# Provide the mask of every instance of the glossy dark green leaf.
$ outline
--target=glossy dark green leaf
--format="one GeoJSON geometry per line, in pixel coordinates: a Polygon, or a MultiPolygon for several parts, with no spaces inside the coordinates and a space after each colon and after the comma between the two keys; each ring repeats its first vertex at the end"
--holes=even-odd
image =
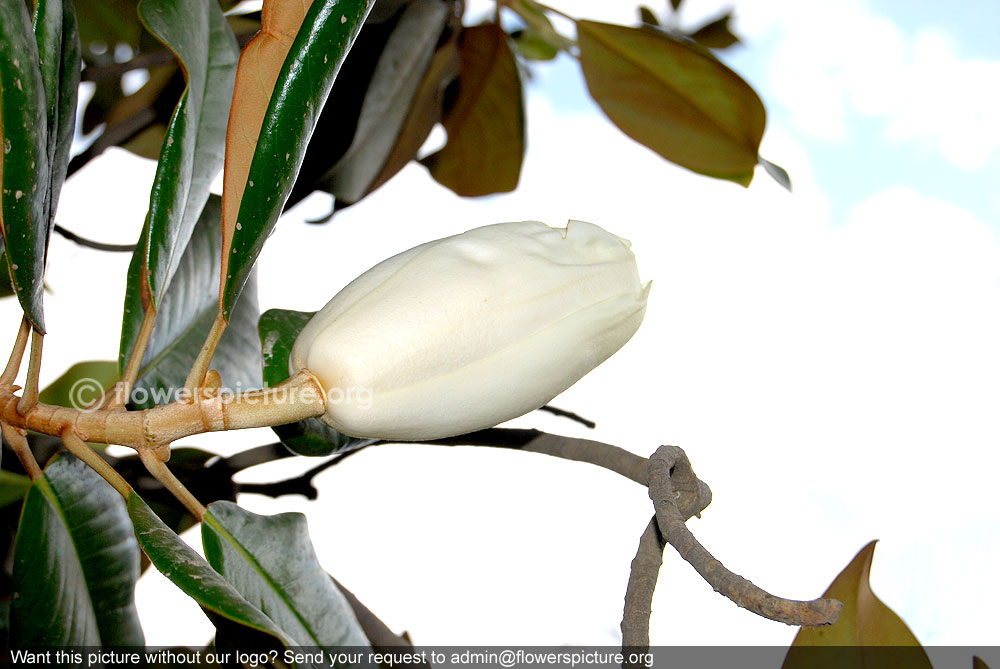
{"type": "Polygon", "coordinates": [[[251,513],[230,502],[220,501],[210,505],[202,523],[202,537],[207,560],[249,601],[259,602],[261,611],[282,628],[299,645],[325,648],[332,651],[336,646],[368,647],[368,642],[348,602],[319,564],[310,539],[305,516],[297,513],[285,513],[272,516],[263,516],[251,513]]]}
{"type": "Polygon", "coordinates": [[[3,252],[3,248],[2,240],[0,240],[0,298],[10,297],[14,296],[15,292],[11,281],[9,268],[6,254],[3,252]]]}
{"type": "Polygon", "coordinates": [[[326,190],[345,203],[355,203],[367,194],[395,146],[423,77],[431,62],[436,45],[450,13],[450,7],[439,0],[415,0],[407,5],[385,45],[371,78],[360,112],[353,140],[343,157],[332,167],[323,182],[326,190]]]}
{"type": "Polygon", "coordinates": [[[114,489],[83,463],[69,456],[60,456],[47,466],[43,476],[34,481],[25,498],[14,551],[11,642],[18,647],[63,646],[142,646],[145,642],[134,605],[134,588],[139,575],[139,551],[123,501],[114,489]]]}
{"type": "Polygon", "coordinates": [[[292,645],[292,640],[271,619],[250,603],[224,578],[157,517],[140,497],[133,492],[128,501],[128,511],[140,546],[155,567],[186,594],[194,599],[206,612],[268,636],[281,645],[292,645]]]}
{"type": "MultiPolygon", "coordinates": [[[[297,336],[314,313],[275,309],[270,309],[260,317],[258,326],[263,360],[263,375],[265,384],[272,387],[284,381],[290,376],[289,361],[292,347],[297,336]]],[[[310,418],[290,424],[276,426],[272,428],[284,444],[296,454],[308,456],[325,456],[333,453],[349,451],[372,443],[376,440],[354,438],[340,433],[317,418],[310,418]]]]}
{"type": "MultiPolygon", "coordinates": [[[[178,399],[172,392],[183,387],[188,373],[215,319],[218,310],[217,281],[221,259],[221,199],[212,195],[191,235],[174,277],[157,311],[157,323],[146,350],[131,398],[134,407],[146,408],[178,399]]],[[[243,299],[233,313],[230,325],[224,333],[213,358],[213,367],[219,371],[224,385],[229,390],[239,392],[262,387],[260,358],[257,346],[257,321],[259,317],[257,298],[256,277],[252,276],[243,299]]],[[[124,348],[118,364],[124,364],[124,348]]]]}
{"type": "Polygon", "coordinates": [[[80,81],[81,51],[74,7],[71,0],[38,0],[35,7],[34,29],[39,52],[40,68],[46,100],[48,149],[48,160],[51,171],[46,206],[46,224],[51,225],[54,221],[59,196],[65,177],[76,124],[77,94],[80,81]]]}
{"type": "Polygon", "coordinates": [[[88,406],[114,385],[120,376],[116,361],[99,361],[84,361],[73,364],[68,370],[39,393],[39,401],[46,404],[82,409],[88,406]]]}
{"type": "Polygon", "coordinates": [[[706,23],[688,34],[689,38],[706,48],[713,49],[725,49],[738,43],[739,39],[731,30],[729,25],[732,17],[731,12],[726,12],[721,16],[706,23]]]}
{"type": "Polygon", "coordinates": [[[447,110],[442,122],[447,133],[447,142],[443,148],[422,160],[437,181],[460,195],[472,197],[514,190],[518,184],[524,152],[524,122],[523,93],[516,61],[507,41],[506,33],[496,24],[486,24],[465,29],[459,42],[462,67],[457,84],[457,93],[453,106],[447,110]]]}
{"type": "Polygon", "coordinates": [[[228,320],[264,243],[273,228],[292,189],[309,141],[338,71],[370,9],[375,0],[335,0],[328,2],[314,2],[305,17],[280,71],[259,134],[236,221],[224,230],[223,290],[220,299],[220,310],[228,320]]]}
{"type": "Polygon", "coordinates": [[[876,542],[872,541],[864,547],[834,580],[824,594],[824,598],[836,598],[844,604],[837,622],[827,627],[802,627],[797,634],[783,664],[783,669],[815,668],[872,669],[887,666],[904,666],[914,669],[930,669],[931,663],[915,637],[901,618],[880,600],[871,590],[869,576],[876,542]],[[884,664],[880,651],[903,646],[912,646],[915,652],[905,653],[906,663],[899,665],[884,664]],[[808,647],[831,647],[852,652],[847,653],[819,654],[808,651],[808,647]],[[862,647],[875,648],[875,653],[862,652],[862,647]]]}
{"type": "Polygon", "coordinates": [[[643,5],[639,6],[640,21],[653,26],[659,26],[659,20],[655,13],[648,7],[643,5]]]}
{"type": "Polygon", "coordinates": [[[238,45],[217,4],[200,0],[141,0],[138,12],[144,24],[182,63],[187,84],[168,125],[152,189],[146,222],[134,255],[133,266],[139,270],[129,272],[126,307],[123,323],[124,350],[132,350],[145,309],[160,305],[208,196],[210,184],[222,167],[226,124],[238,56],[238,45]],[[140,309],[134,309],[137,298],[140,309]]]}
{"type": "Polygon", "coordinates": [[[46,126],[46,102],[36,44],[29,15],[25,3],[14,0],[0,1],[0,232],[4,241],[11,281],[23,310],[37,330],[44,332],[43,303],[43,276],[48,227],[46,223],[46,204],[49,192],[48,140],[46,126]]]}
{"type": "Polygon", "coordinates": [[[702,48],[653,29],[632,28],[580,20],[577,27],[581,66],[590,92],[605,113],[622,131],[668,160],[698,173],[749,185],[758,160],[758,149],[765,125],[765,110],[758,96],[745,81],[702,48]]]}

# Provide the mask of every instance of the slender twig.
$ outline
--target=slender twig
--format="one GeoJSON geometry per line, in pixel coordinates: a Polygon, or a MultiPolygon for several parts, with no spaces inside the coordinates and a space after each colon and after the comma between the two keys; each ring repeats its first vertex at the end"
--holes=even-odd
{"type": "Polygon", "coordinates": [[[86,248],[102,251],[115,252],[132,252],[136,249],[136,244],[113,244],[94,241],[81,236],[71,231],[56,223],[53,230],[68,240],[86,248]]]}
{"type": "Polygon", "coordinates": [[[192,515],[199,521],[203,519],[206,509],[174,475],[163,461],[152,451],[148,449],[139,449],[138,453],[142,462],[150,473],[158,481],[179,500],[192,515]]]}
{"type": "Polygon", "coordinates": [[[592,429],[596,427],[596,423],[573,412],[548,405],[544,405],[538,409],[560,417],[566,418],[581,424],[588,428],[592,429]]]}
{"type": "Polygon", "coordinates": [[[660,533],[654,516],[649,522],[641,536],[635,557],[631,564],[631,569],[625,597],[625,606],[621,624],[623,657],[630,656],[630,651],[645,652],[649,645],[649,623],[653,595],[662,563],[662,554],[666,543],[660,533]]]}
{"type": "Polygon", "coordinates": [[[28,476],[33,480],[41,474],[41,470],[27,441],[24,430],[22,430],[5,422],[0,422],[0,431],[17,456],[28,476]]]}
{"type": "Polygon", "coordinates": [[[185,382],[185,390],[188,396],[193,397],[203,384],[219,341],[228,324],[220,310],[204,343],[191,369],[185,382]]]}
{"type": "Polygon", "coordinates": [[[0,385],[8,385],[13,383],[20,369],[30,333],[32,328],[29,320],[27,316],[23,316],[9,360],[5,369],[0,377],[0,385]]]}
{"type": "Polygon", "coordinates": [[[17,406],[17,412],[23,416],[33,409],[37,403],[39,390],[39,376],[42,354],[44,334],[33,327],[32,332],[28,367],[24,390],[17,406]]]}
{"type": "Polygon", "coordinates": [[[120,474],[86,443],[71,430],[67,428],[61,436],[64,444],[71,453],[93,469],[121,494],[123,498],[127,501],[132,491],[131,487],[120,474]]]}
{"type": "Polygon", "coordinates": [[[690,464],[682,449],[675,446],[661,446],[650,459],[648,467],[649,494],[654,504],[658,527],[664,538],[716,590],[739,606],[764,617],[791,625],[804,626],[829,625],[836,621],[842,607],[839,601],[831,599],[818,599],[810,601],[789,600],[771,595],[744,578],[730,571],[701,545],[685,524],[685,515],[692,507],[685,509],[679,501],[681,490],[676,490],[672,484],[672,469],[675,475],[691,473],[689,479],[697,480],[690,471],[690,464]]]}
{"type": "Polygon", "coordinates": [[[210,466],[214,468],[221,468],[235,473],[254,466],[293,456],[294,454],[287,449],[280,441],[270,444],[251,448],[219,460],[210,466]]]}
{"type": "MultiPolygon", "coordinates": [[[[292,478],[266,483],[236,483],[236,492],[259,494],[275,498],[280,496],[292,494],[299,494],[311,500],[318,499],[318,491],[312,482],[316,476],[331,467],[338,464],[346,458],[359,452],[367,446],[364,446],[342,453],[292,478]]],[[[278,445],[290,455],[288,451],[279,443],[278,445]]]]}
{"type": "MultiPolygon", "coordinates": [[[[87,81],[94,82],[111,79],[118,79],[128,72],[140,69],[149,69],[175,62],[175,57],[172,52],[166,49],[157,50],[139,53],[130,60],[123,62],[115,62],[104,64],[91,64],[81,70],[81,81],[87,81]]],[[[244,47],[257,32],[237,34],[237,41],[240,48],[244,47]]]]}

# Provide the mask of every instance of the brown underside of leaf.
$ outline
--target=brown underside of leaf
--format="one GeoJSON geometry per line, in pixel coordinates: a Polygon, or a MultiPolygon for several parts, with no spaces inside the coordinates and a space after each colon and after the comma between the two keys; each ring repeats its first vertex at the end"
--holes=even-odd
{"type": "Polygon", "coordinates": [[[748,185],[752,178],[766,118],[764,107],[758,96],[746,82],[702,47],[651,28],[636,28],[579,20],[577,28],[581,67],[591,95],[607,115],[622,131],[667,159],[699,173],[748,185]]]}
{"type": "Polygon", "coordinates": [[[262,29],[247,45],[240,56],[227,132],[223,190],[222,217],[223,238],[221,280],[225,282],[233,233],[247,179],[266,111],[278,76],[302,22],[312,4],[312,0],[264,0],[262,11],[262,29]]]}
{"type": "Polygon", "coordinates": [[[514,190],[518,184],[524,149],[523,95],[515,58],[508,44],[506,34],[497,24],[485,24],[465,29],[460,42],[461,70],[459,75],[457,96],[453,106],[447,110],[442,123],[447,133],[447,143],[441,150],[423,160],[436,180],[459,195],[470,197],[514,190]]]}

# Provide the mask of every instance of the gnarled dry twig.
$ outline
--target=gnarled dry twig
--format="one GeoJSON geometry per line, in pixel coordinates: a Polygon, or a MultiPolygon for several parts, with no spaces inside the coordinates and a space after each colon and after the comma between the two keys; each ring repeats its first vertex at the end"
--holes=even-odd
{"type": "Polygon", "coordinates": [[[774,596],[729,570],[702,546],[686,526],[685,517],[692,508],[690,500],[698,495],[697,488],[704,485],[694,475],[684,451],[677,446],[661,446],[649,460],[648,470],[649,494],[654,504],[658,527],[665,540],[717,591],[741,607],[770,619],[792,625],[820,626],[834,623],[842,608],[841,602],[831,599],[817,599],[809,601],[790,600],[774,596]],[[689,489],[674,488],[675,481],[689,489]]]}

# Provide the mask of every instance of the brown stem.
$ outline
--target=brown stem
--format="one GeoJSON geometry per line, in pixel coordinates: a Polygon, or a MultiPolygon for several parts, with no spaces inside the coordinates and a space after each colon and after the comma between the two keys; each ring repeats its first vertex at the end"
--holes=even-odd
{"type": "Polygon", "coordinates": [[[30,322],[26,315],[22,319],[16,339],[9,360],[5,369],[0,377],[0,385],[8,385],[13,383],[16,377],[21,365],[31,329],[30,322]]]}
{"type": "Polygon", "coordinates": [[[121,494],[123,498],[127,501],[132,491],[131,487],[122,476],[86,443],[70,430],[63,430],[62,437],[63,443],[70,452],[93,469],[121,494]]]}
{"type": "Polygon", "coordinates": [[[199,388],[203,385],[212,359],[220,339],[228,324],[220,310],[217,316],[197,358],[192,366],[185,383],[185,389],[190,395],[194,395],[199,388]]]}
{"type": "Polygon", "coordinates": [[[649,623],[653,595],[662,563],[662,553],[666,544],[660,533],[654,516],[650,521],[641,536],[635,557],[632,562],[625,598],[625,605],[621,624],[623,656],[627,657],[633,652],[646,652],[649,646],[649,623]]]}
{"type": "Polygon", "coordinates": [[[24,431],[6,422],[0,422],[0,431],[17,456],[28,476],[33,480],[39,476],[42,472],[27,441],[26,436],[24,431]]]}
{"type": "Polygon", "coordinates": [[[839,601],[831,599],[818,599],[810,601],[789,600],[771,595],[744,578],[730,571],[704,548],[686,526],[685,519],[701,510],[692,511],[698,505],[689,501],[691,494],[685,500],[681,486],[675,491],[671,478],[677,476],[697,499],[698,481],[683,450],[675,446],[661,446],[648,461],[649,494],[655,506],[657,524],[664,539],[716,590],[739,606],[764,617],[791,625],[804,626],[829,625],[836,621],[842,607],[839,601]]]}
{"type": "Polygon", "coordinates": [[[107,409],[125,406],[131,393],[133,384],[137,378],[146,349],[155,325],[156,315],[156,309],[150,304],[145,310],[136,339],[124,368],[121,380],[115,384],[113,393],[103,405],[107,409]]]}
{"type": "Polygon", "coordinates": [[[311,373],[303,370],[280,385],[266,389],[237,394],[198,395],[192,400],[180,401],[142,411],[123,411],[119,409],[90,411],[39,404],[22,416],[17,410],[20,399],[10,388],[0,387],[0,419],[20,428],[59,436],[68,428],[85,441],[118,444],[136,449],[154,450],[162,454],[172,442],[180,438],[206,432],[262,427],[287,423],[322,414],[325,410],[325,396],[323,388],[311,373]]]}
{"type": "Polygon", "coordinates": [[[174,475],[163,461],[153,451],[145,449],[139,449],[138,453],[142,462],[150,473],[169,491],[175,496],[199,522],[203,519],[206,509],[174,475]]]}
{"type": "Polygon", "coordinates": [[[17,405],[17,412],[23,416],[34,408],[37,403],[39,388],[39,376],[42,353],[44,334],[36,329],[32,329],[29,361],[25,386],[21,397],[17,405]]]}

